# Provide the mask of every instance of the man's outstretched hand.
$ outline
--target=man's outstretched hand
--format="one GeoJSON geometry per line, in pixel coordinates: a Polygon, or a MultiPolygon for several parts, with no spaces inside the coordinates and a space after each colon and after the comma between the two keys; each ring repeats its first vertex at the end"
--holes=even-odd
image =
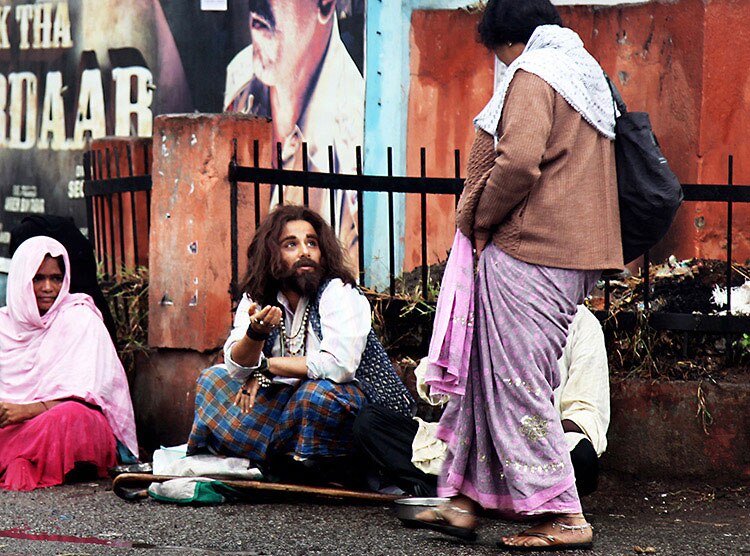
{"type": "Polygon", "coordinates": [[[260,309],[258,304],[253,302],[248,309],[248,313],[250,316],[250,322],[254,331],[261,334],[267,334],[280,323],[282,316],[281,308],[271,305],[266,306],[260,309]]]}

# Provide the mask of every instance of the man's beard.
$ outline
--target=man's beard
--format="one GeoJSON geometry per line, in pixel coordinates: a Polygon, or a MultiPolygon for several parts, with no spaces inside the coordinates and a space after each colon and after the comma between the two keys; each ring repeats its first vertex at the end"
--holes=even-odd
{"type": "Polygon", "coordinates": [[[307,297],[313,297],[317,292],[320,286],[323,275],[323,270],[321,266],[310,258],[302,258],[295,263],[292,268],[288,269],[279,279],[281,290],[290,290],[307,297]],[[312,270],[298,271],[303,266],[312,268],[312,270]]]}

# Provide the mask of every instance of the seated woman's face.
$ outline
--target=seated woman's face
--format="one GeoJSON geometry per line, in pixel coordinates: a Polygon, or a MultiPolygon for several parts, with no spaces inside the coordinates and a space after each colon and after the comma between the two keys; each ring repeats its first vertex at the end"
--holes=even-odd
{"type": "Polygon", "coordinates": [[[37,304],[40,315],[43,315],[49,310],[59,294],[63,282],[64,274],[60,264],[57,259],[47,255],[37,271],[33,279],[33,286],[37,304]]]}

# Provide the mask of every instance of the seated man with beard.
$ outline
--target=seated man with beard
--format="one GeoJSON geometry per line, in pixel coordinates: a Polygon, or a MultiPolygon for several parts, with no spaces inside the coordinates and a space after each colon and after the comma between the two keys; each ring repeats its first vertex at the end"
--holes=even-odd
{"type": "Polygon", "coordinates": [[[224,346],[225,364],[204,370],[198,381],[195,418],[188,443],[188,454],[204,452],[247,458],[257,464],[268,478],[309,482],[348,482],[344,472],[352,469],[350,458],[354,452],[352,426],[359,409],[367,402],[378,403],[406,416],[412,416],[415,405],[371,328],[370,304],[356,286],[354,275],[345,265],[344,254],[331,227],[318,214],[304,207],[282,206],[271,212],[258,228],[248,249],[249,265],[232,331],[224,346]]]}

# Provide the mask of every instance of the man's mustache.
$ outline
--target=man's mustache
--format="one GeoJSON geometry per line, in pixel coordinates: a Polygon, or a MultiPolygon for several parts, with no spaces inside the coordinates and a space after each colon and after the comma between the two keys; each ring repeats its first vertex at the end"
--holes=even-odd
{"type": "Polygon", "coordinates": [[[249,0],[249,11],[254,13],[266,20],[271,29],[275,29],[275,18],[269,0],[249,0]]]}
{"type": "Polygon", "coordinates": [[[313,260],[312,259],[303,257],[293,264],[293,270],[296,270],[302,267],[311,267],[316,270],[320,270],[320,265],[313,260]]]}

